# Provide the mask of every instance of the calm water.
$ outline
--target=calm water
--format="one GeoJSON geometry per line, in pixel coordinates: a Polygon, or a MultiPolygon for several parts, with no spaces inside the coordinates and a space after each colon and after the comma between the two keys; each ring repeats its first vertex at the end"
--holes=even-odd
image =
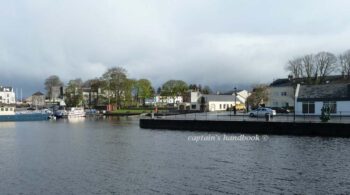
{"type": "MultiPolygon", "coordinates": [[[[90,119],[70,121],[66,120],[39,122],[0,123],[0,194],[158,194],[249,194],[253,193],[262,194],[287,194],[291,193],[310,194],[350,193],[350,139],[335,138],[271,136],[266,140],[254,141],[203,141],[197,142],[188,140],[189,136],[209,135],[208,133],[152,130],[140,129],[138,125],[138,119],[123,118],[95,120],[90,119]]],[[[224,136],[224,134],[210,133],[215,136],[224,136]]]]}

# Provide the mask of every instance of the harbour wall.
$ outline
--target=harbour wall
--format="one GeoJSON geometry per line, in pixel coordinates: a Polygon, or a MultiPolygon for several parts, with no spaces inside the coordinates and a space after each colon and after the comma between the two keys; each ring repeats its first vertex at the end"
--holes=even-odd
{"type": "Polygon", "coordinates": [[[320,123],[298,122],[275,122],[253,121],[235,121],[189,120],[177,120],[155,119],[140,119],[140,127],[147,129],[156,129],[179,130],[193,131],[214,132],[236,133],[253,134],[280,135],[312,136],[337,137],[350,137],[350,124],[340,123],[320,123]]]}

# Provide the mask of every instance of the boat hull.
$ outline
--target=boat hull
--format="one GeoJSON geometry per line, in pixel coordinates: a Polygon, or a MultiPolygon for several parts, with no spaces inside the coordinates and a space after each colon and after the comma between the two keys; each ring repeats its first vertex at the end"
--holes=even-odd
{"type": "Polygon", "coordinates": [[[35,113],[33,114],[24,114],[6,115],[0,115],[0,121],[37,121],[48,120],[50,116],[49,114],[35,113]]]}

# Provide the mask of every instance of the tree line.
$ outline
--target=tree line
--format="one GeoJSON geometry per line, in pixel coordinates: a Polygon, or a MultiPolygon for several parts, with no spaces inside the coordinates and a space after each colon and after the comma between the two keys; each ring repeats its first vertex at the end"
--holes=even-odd
{"type": "Polygon", "coordinates": [[[327,76],[337,74],[341,74],[348,79],[350,79],[350,50],[348,50],[337,56],[332,53],[323,51],[316,54],[308,54],[303,56],[297,57],[293,59],[288,61],[286,68],[294,78],[305,78],[309,84],[316,84],[324,82],[327,76]]]}
{"type": "MultiPolygon", "coordinates": [[[[154,89],[150,80],[144,78],[140,79],[136,79],[128,78],[126,69],[119,67],[114,67],[107,70],[101,77],[88,80],[84,82],[79,78],[68,81],[67,85],[64,88],[64,99],[67,106],[71,107],[88,105],[92,107],[96,107],[100,105],[114,104],[118,108],[134,106],[145,106],[146,102],[146,99],[154,97],[158,93],[160,95],[174,98],[178,96],[182,96],[190,89],[200,91],[203,93],[211,93],[210,87],[206,86],[202,89],[201,85],[191,84],[189,85],[185,82],[181,80],[167,80],[162,86],[158,88],[157,92],[154,89]],[[83,89],[87,89],[90,94],[89,98],[91,98],[89,102],[84,102],[83,93],[83,89]]],[[[47,98],[52,99],[53,87],[63,87],[64,84],[57,75],[51,75],[45,81],[45,87],[47,94],[47,98]]]]}

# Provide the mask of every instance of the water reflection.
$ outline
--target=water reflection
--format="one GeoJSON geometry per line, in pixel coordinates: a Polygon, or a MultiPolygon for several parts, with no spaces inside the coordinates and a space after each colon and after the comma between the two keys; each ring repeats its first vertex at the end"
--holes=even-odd
{"type": "Polygon", "coordinates": [[[85,117],[70,117],[66,119],[68,120],[67,121],[70,123],[81,123],[85,121],[85,117]]]}
{"type": "Polygon", "coordinates": [[[14,122],[0,122],[0,129],[4,128],[8,129],[6,128],[15,128],[16,127],[16,123],[14,122]]]}

